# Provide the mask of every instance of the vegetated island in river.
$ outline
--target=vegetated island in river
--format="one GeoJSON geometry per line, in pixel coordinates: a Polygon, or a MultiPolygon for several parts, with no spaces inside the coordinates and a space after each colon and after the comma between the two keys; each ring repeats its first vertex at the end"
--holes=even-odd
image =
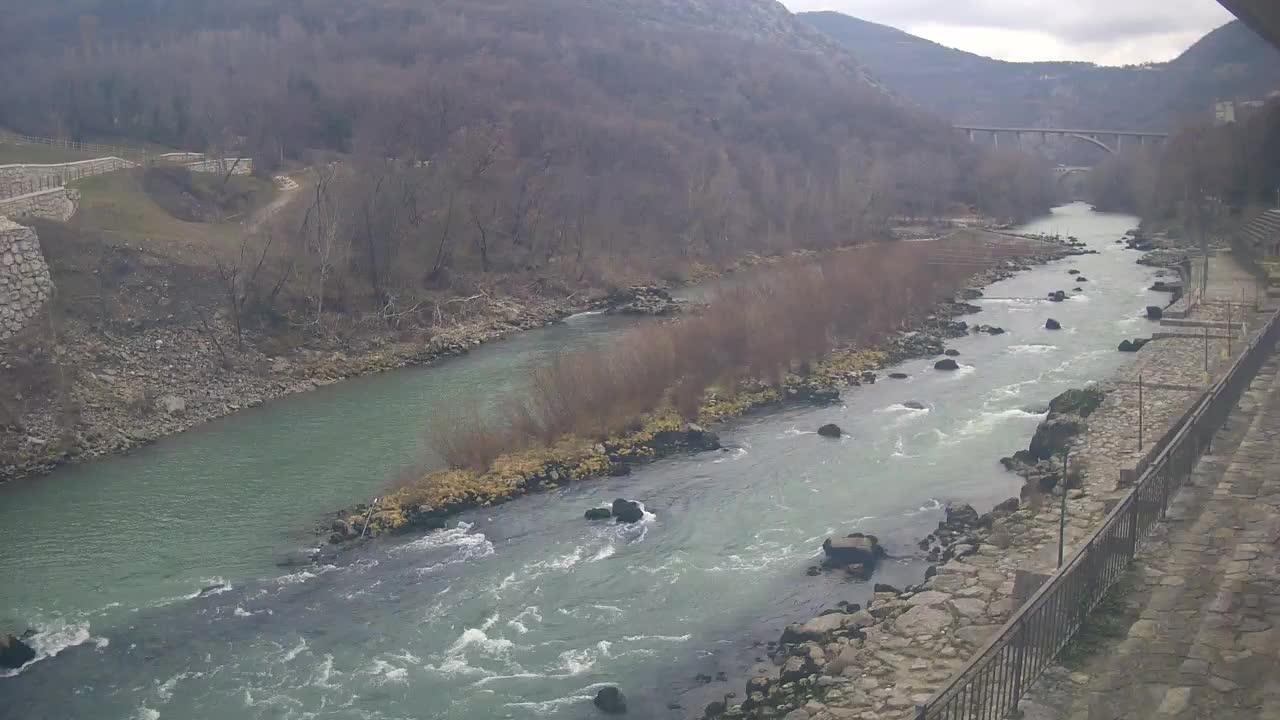
{"type": "Polygon", "coordinates": [[[876,381],[876,370],[913,358],[942,355],[945,341],[974,332],[1002,333],[999,328],[973,327],[955,318],[979,310],[965,301],[982,296],[979,288],[1040,263],[1086,252],[1079,243],[965,232],[941,242],[881,244],[828,255],[821,264],[775,267],[754,282],[730,289],[698,313],[673,322],[636,328],[607,348],[587,350],[556,358],[550,367],[532,372],[528,388],[500,400],[497,417],[481,418],[478,413],[448,418],[439,424],[440,449],[452,468],[428,473],[397,486],[372,505],[362,504],[335,514],[318,529],[335,546],[392,533],[443,528],[451,515],[564,483],[607,475],[626,475],[631,468],[677,452],[719,449],[719,440],[706,426],[785,401],[828,403],[840,400],[840,387],[876,381]]]}

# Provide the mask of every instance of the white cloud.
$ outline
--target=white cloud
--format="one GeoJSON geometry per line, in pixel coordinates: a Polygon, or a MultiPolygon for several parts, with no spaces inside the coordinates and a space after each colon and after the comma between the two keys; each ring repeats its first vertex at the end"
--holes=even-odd
{"type": "Polygon", "coordinates": [[[1005,60],[1081,60],[1112,65],[1169,60],[1209,31],[1233,19],[1215,0],[992,0],[782,0],[792,11],[833,10],[871,21],[890,25],[951,47],[1005,60]]]}

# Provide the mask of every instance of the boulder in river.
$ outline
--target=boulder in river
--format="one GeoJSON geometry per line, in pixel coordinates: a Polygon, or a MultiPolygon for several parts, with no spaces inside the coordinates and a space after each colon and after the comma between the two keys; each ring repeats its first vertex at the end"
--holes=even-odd
{"type": "Polygon", "coordinates": [[[898,372],[888,373],[888,378],[898,380],[907,379],[909,376],[905,373],[898,372]]]}
{"type": "Polygon", "coordinates": [[[603,712],[607,714],[618,715],[627,713],[625,697],[617,687],[611,686],[606,686],[598,691],[593,701],[594,705],[603,712]]]}
{"type": "Polygon", "coordinates": [[[1065,291],[1060,290],[1049,293],[1048,296],[1049,300],[1053,302],[1061,302],[1065,301],[1066,297],[1065,291]]]}
{"type": "Polygon", "coordinates": [[[1146,318],[1153,320],[1158,320],[1162,319],[1163,313],[1163,309],[1158,306],[1146,306],[1146,318]]]}
{"type": "Polygon", "coordinates": [[[928,408],[922,403],[915,401],[908,401],[901,404],[903,407],[914,410],[924,410],[928,408]]]}
{"type": "Polygon", "coordinates": [[[36,652],[21,639],[11,634],[0,636],[0,668],[11,669],[19,668],[36,657],[36,652]]]}
{"type": "Polygon", "coordinates": [[[823,437],[832,438],[840,438],[843,434],[842,429],[837,425],[833,423],[829,423],[818,427],[817,434],[823,437]]]}
{"type": "Polygon", "coordinates": [[[1076,277],[1076,281],[1079,283],[1084,283],[1089,282],[1088,278],[1082,275],[1080,275],[1076,277]]]}
{"type": "Polygon", "coordinates": [[[1045,329],[1050,330],[1061,330],[1061,324],[1056,319],[1050,318],[1046,320],[1045,329]]]}
{"type": "Polygon", "coordinates": [[[949,357],[957,357],[961,354],[958,350],[952,349],[948,349],[944,351],[945,355],[949,357]]]}
{"type": "Polygon", "coordinates": [[[1082,288],[1078,287],[1074,287],[1076,288],[1073,288],[1073,292],[1083,292],[1082,288]]]}
{"type": "Polygon", "coordinates": [[[1081,272],[1077,269],[1069,269],[1066,273],[1073,275],[1077,275],[1081,272]]]}
{"type": "Polygon", "coordinates": [[[611,513],[619,522],[626,523],[631,523],[638,522],[643,519],[644,511],[640,503],[620,498],[613,500],[611,508],[611,513]]]}
{"type": "Polygon", "coordinates": [[[934,368],[941,371],[954,371],[959,369],[959,365],[954,359],[946,358],[947,359],[940,360],[935,363],[934,368]]]}
{"type": "Polygon", "coordinates": [[[822,547],[826,558],[825,562],[828,566],[837,567],[858,564],[867,569],[873,568],[880,558],[886,554],[875,536],[858,533],[854,533],[844,537],[830,537],[825,540],[822,547]]]}
{"type": "Polygon", "coordinates": [[[595,507],[585,511],[584,516],[586,520],[601,520],[610,519],[613,515],[610,507],[595,507]]]}

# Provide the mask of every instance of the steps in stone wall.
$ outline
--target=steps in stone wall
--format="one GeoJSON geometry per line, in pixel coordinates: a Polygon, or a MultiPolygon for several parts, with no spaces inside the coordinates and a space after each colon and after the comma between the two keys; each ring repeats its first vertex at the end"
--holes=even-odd
{"type": "Polygon", "coordinates": [[[1240,236],[1253,246],[1260,249],[1264,255],[1270,255],[1272,247],[1280,241],[1280,209],[1268,209],[1259,214],[1243,226],[1239,232],[1240,236]]]}

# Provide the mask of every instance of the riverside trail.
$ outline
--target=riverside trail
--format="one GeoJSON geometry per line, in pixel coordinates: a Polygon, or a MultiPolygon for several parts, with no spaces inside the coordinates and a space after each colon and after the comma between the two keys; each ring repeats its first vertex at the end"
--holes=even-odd
{"type": "Polygon", "coordinates": [[[312,539],[307,530],[322,513],[379,493],[385,481],[423,449],[421,432],[433,407],[462,400],[472,387],[494,393],[554,350],[603,342],[634,321],[590,315],[512,338],[439,365],[353,380],[215,422],[128,456],[62,470],[43,480],[0,487],[0,575],[21,580],[0,588],[0,629],[37,628],[36,647],[47,657],[0,681],[7,711],[29,718],[350,718],[595,717],[589,698],[604,684],[620,684],[638,717],[681,717],[699,712],[697,691],[737,691],[713,676],[740,673],[754,640],[775,639],[784,623],[809,617],[838,598],[864,603],[872,584],[804,575],[825,534],[858,530],[878,534],[892,555],[871,582],[917,583],[924,566],[912,543],[935,526],[946,501],[970,502],[982,510],[1014,494],[1021,482],[996,462],[1030,437],[1050,397],[1108,374],[1133,357],[1116,352],[1118,341],[1150,332],[1142,310],[1169,297],[1147,291],[1156,272],[1114,243],[1136,219],[1093,212],[1077,203],[1021,229],[1074,235],[1101,252],[1049,263],[990,286],[987,299],[967,321],[1004,327],[1004,336],[974,335],[954,340],[960,371],[939,373],[928,358],[893,368],[911,376],[848,390],[841,405],[787,408],[754,415],[718,429],[726,451],[668,458],[625,477],[585,482],[460,515],[444,531],[377,542],[330,565],[277,568],[274,563],[312,539]],[[582,510],[619,496],[640,499],[649,512],[641,523],[591,525],[582,510]],[[1071,290],[1070,267],[1090,277],[1086,291],[1058,304],[1039,300],[1052,290],[1071,290]],[[833,442],[812,431],[836,421],[849,435],[833,442]],[[1050,316],[1064,329],[1043,329],[1050,316]]]}

